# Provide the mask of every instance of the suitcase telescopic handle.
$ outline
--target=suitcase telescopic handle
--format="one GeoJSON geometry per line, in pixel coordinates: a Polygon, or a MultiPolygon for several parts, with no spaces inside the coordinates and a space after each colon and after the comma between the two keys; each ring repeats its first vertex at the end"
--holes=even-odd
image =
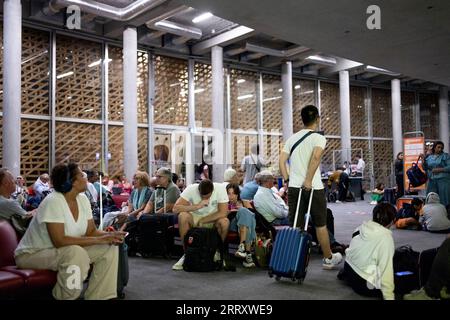
{"type": "MultiPolygon", "coordinates": [[[[312,202],[314,189],[311,189],[310,199],[309,200],[308,207],[307,211],[305,215],[305,223],[304,230],[307,231],[308,226],[310,217],[310,213],[312,202]]],[[[294,222],[294,223],[293,227],[296,228],[297,224],[298,216],[299,212],[299,208],[301,199],[302,191],[304,189],[300,188],[299,195],[296,207],[294,222]]]]}

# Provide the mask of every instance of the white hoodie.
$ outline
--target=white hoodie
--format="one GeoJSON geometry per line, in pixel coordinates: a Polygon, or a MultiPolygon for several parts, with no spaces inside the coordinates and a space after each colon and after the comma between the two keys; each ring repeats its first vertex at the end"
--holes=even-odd
{"type": "Polygon", "coordinates": [[[367,281],[368,288],[372,288],[381,289],[384,300],[395,300],[394,287],[393,257],[395,250],[394,241],[390,230],[375,222],[371,221],[367,221],[355,230],[360,230],[360,234],[356,236],[351,240],[349,248],[346,251],[346,261],[359,276],[367,281]]]}

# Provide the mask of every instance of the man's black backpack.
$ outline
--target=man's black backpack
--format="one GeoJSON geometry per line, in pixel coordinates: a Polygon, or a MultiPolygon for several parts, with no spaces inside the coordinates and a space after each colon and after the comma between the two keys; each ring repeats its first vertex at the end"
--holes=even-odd
{"type": "Polygon", "coordinates": [[[187,233],[184,239],[185,251],[185,258],[183,268],[186,271],[203,272],[207,272],[219,270],[221,268],[223,256],[222,249],[222,241],[216,229],[202,228],[192,228],[187,233]],[[214,257],[217,250],[221,253],[221,257],[220,261],[214,261],[214,257]]]}
{"type": "Polygon", "coordinates": [[[419,269],[419,259],[420,253],[413,250],[409,245],[398,247],[395,251],[393,259],[394,279],[395,289],[395,293],[401,295],[408,293],[412,291],[420,288],[419,269]]]}

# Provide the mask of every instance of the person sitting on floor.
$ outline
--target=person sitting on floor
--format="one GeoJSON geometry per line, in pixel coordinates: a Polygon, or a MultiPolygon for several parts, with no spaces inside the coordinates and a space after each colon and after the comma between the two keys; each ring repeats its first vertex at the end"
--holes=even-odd
{"type": "Polygon", "coordinates": [[[410,204],[405,203],[401,209],[397,213],[395,223],[397,229],[421,230],[423,228],[419,222],[420,217],[422,213],[423,204],[422,200],[418,198],[414,198],[410,204]]]}
{"type": "Polygon", "coordinates": [[[371,200],[372,198],[371,204],[375,205],[383,200],[384,192],[385,185],[382,183],[378,183],[376,187],[372,192],[371,200]]]}
{"type": "Polygon", "coordinates": [[[394,300],[394,282],[393,259],[395,248],[392,233],[389,229],[395,220],[396,210],[390,203],[379,203],[373,210],[373,220],[365,222],[354,231],[349,247],[346,251],[346,255],[344,267],[338,274],[338,279],[343,280],[358,294],[371,297],[382,297],[386,300],[394,300]]]}
{"type": "MultiPolygon", "coordinates": [[[[225,187],[220,183],[215,183],[206,179],[197,184],[189,185],[180,196],[173,208],[173,212],[178,214],[179,231],[181,239],[184,239],[188,231],[194,227],[216,228],[223,242],[228,234],[229,224],[229,220],[227,219],[228,211],[228,205],[229,199],[225,187]]],[[[183,270],[185,255],[183,255],[178,262],[173,265],[172,270],[183,270]]]]}
{"type": "Polygon", "coordinates": [[[15,251],[15,260],[18,267],[22,269],[46,269],[57,271],[57,281],[52,291],[54,299],[75,300],[81,295],[84,281],[88,276],[92,264],[92,271],[84,298],[88,300],[99,300],[117,298],[118,260],[118,245],[124,241],[124,232],[105,232],[97,229],[94,222],[89,201],[84,193],[87,187],[87,180],[76,163],[56,165],[52,170],[51,179],[55,191],[45,198],[39,207],[37,213],[15,251]],[[74,278],[75,270],[79,277],[74,278]],[[75,284],[69,287],[68,283],[75,284]]]}
{"type": "Polygon", "coordinates": [[[433,260],[429,277],[425,285],[419,290],[414,291],[408,294],[404,295],[404,300],[422,300],[445,299],[450,299],[450,234],[442,244],[437,251],[436,255],[433,260]]]}
{"type": "Polygon", "coordinates": [[[230,230],[239,233],[240,243],[238,249],[235,253],[236,257],[244,259],[243,264],[244,268],[250,268],[255,267],[251,252],[251,248],[256,238],[256,222],[254,213],[243,206],[240,197],[240,190],[238,184],[229,184],[226,188],[229,200],[228,209],[229,214],[231,213],[236,214],[230,223],[230,230]]]}
{"type": "Polygon", "coordinates": [[[421,223],[424,230],[437,233],[446,233],[450,232],[450,221],[447,215],[447,211],[445,207],[440,202],[440,198],[438,194],[430,191],[426,198],[426,203],[423,209],[423,214],[418,221],[421,223]]]}

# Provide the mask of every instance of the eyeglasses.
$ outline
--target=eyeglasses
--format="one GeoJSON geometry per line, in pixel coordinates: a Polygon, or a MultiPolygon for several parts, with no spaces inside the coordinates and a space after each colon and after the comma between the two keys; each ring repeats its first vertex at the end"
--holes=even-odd
{"type": "Polygon", "coordinates": [[[166,176],[157,175],[154,177],[159,178],[164,178],[166,176]]]}

